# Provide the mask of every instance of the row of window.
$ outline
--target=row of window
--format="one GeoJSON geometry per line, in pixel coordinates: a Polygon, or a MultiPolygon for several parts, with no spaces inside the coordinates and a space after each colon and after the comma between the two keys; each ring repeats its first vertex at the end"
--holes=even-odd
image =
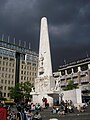
{"type": "Polygon", "coordinates": [[[13,86],[14,82],[15,81],[7,80],[3,80],[2,78],[1,83],[4,84],[12,84],[13,86]]]}
{"type": "Polygon", "coordinates": [[[30,81],[28,80],[32,81],[30,80],[34,81],[34,78],[23,76],[21,76],[21,80],[23,80],[30,81]]]}
{"type": "Polygon", "coordinates": [[[4,60],[15,61],[15,59],[13,58],[8,57],[0,56],[0,59],[4,60]]]}
{"type": "Polygon", "coordinates": [[[29,75],[36,76],[36,73],[27,71],[21,71],[21,74],[26,75],[26,74],[29,75]]]}
{"type": "Polygon", "coordinates": [[[0,70],[3,71],[10,72],[14,73],[15,70],[10,68],[6,68],[8,67],[4,68],[6,67],[0,67],[0,70]]]}
{"type": "Polygon", "coordinates": [[[1,88],[0,86],[1,90],[10,90],[10,87],[6,86],[1,86],[1,88]]]}
{"type": "Polygon", "coordinates": [[[13,80],[14,76],[14,75],[9,74],[5,73],[7,74],[3,73],[2,72],[1,77],[6,78],[12,78],[13,80]]]}
{"type": "Polygon", "coordinates": [[[10,63],[5,61],[1,61],[0,59],[0,65],[8,66],[13,67],[15,66],[15,63],[11,63],[10,61],[10,63]]]}
{"type": "Polygon", "coordinates": [[[34,67],[22,65],[22,67],[20,68],[30,70],[35,70],[36,72],[36,67],[34,67]]]}
{"type": "MultiPolygon", "coordinates": [[[[70,68],[66,69],[67,73],[67,74],[71,74],[72,73],[72,69],[73,69],[73,72],[76,73],[78,72],[78,67],[74,67],[74,68],[70,68]]],[[[80,66],[81,71],[82,71],[88,70],[88,64],[85,64],[80,66]]],[[[61,70],[61,75],[65,75],[65,70],[61,70]]]]}
{"type": "Polygon", "coordinates": [[[5,97],[9,97],[10,95],[10,93],[1,93],[1,96],[5,97]]]}

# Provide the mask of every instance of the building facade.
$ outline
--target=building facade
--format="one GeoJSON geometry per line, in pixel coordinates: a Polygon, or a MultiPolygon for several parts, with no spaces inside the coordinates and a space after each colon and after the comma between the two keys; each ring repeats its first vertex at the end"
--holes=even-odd
{"type": "Polygon", "coordinates": [[[73,80],[74,84],[78,86],[81,90],[82,92],[82,96],[84,100],[86,96],[86,99],[90,99],[90,58],[85,58],[87,59],[84,59],[74,62],[64,65],[59,67],[58,72],[54,72],[53,74],[56,81],[57,81],[56,84],[58,81],[59,86],[62,90],[66,87],[64,86],[67,86],[70,80],[73,80]]]}
{"type": "Polygon", "coordinates": [[[28,49],[24,47],[16,45],[17,44],[12,44],[1,40],[0,43],[0,92],[2,97],[8,98],[10,97],[9,94],[9,89],[10,87],[14,87],[17,83],[23,83],[27,81],[30,81],[33,85],[34,83],[34,79],[36,78],[37,74],[38,57],[38,54],[32,51],[30,50],[32,49],[28,49]]]}

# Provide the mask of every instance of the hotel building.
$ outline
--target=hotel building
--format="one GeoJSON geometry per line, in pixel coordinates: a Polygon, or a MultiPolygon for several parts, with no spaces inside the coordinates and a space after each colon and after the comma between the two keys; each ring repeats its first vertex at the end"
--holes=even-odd
{"type": "Polygon", "coordinates": [[[16,84],[17,83],[23,83],[27,81],[30,81],[33,85],[34,83],[34,79],[36,78],[37,74],[38,57],[38,54],[32,51],[30,50],[32,49],[28,49],[24,47],[14,44],[9,43],[5,41],[0,40],[0,92],[1,96],[7,98],[8,100],[10,96],[9,95],[9,89],[10,87],[14,87],[16,84]]]}
{"type": "Polygon", "coordinates": [[[82,93],[82,98],[85,99],[89,99],[90,101],[90,58],[85,58],[87,59],[84,59],[74,62],[64,65],[59,67],[58,72],[54,72],[53,74],[56,81],[57,79],[59,84],[60,82],[60,86],[59,86],[62,90],[66,87],[64,86],[67,86],[69,81],[72,80],[73,80],[75,85],[76,85],[81,89],[82,93]]]}

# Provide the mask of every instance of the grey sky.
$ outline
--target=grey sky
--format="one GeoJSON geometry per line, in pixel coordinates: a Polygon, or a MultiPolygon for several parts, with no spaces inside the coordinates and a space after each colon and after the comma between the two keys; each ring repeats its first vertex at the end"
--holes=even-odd
{"type": "Polygon", "coordinates": [[[19,40],[21,40],[23,46],[25,40],[27,42],[27,46],[30,41],[32,50],[38,51],[39,38],[40,20],[42,16],[46,16],[48,18],[49,30],[50,39],[52,55],[53,69],[56,70],[58,69],[59,65],[63,65],[64,64],[64,60],[65,58],[67,63],[81,59],[86,57],[86,52],[90,57],[90,0],[0,0],[0,38],[2,34],[5,34],[5,41],[7,38],[7,36],[10,36],[10,41],[13,42],[13,38],[15,37],[16,39],[17,45],[19,40]]]}

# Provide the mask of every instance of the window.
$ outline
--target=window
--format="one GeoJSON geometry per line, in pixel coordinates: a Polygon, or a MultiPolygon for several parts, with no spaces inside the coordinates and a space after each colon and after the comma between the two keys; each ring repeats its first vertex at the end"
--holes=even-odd
{"type": "Polygon", "coordinates": [[[88,64],[83,65],[81,66],[81,70],[84,71],[88,69],[88,64]]]}
{"type": "Polygon", "coordinates": [[[7,74],[5,74],[5,78],[7,78],[7,74]]]}
{"type": "Polygon", "coordinates": [[[26,71],[24,71],[24,74],[26,74],[26,71]]]}
{"type": "Polygon", "coordinates": [[[11,66],[11,63],[9,63],[9,66],[11,66]]]}
{"type": "Polygon", "coordinates": [[[5,61],[3,61],[3,65],[5,65],[5,61]]]}
{"type": "Polygon", "coordinates": [[[24,80],[26,80],[26,77],[24,77],[24,80]]]}
{"type": "Polygon", "coordinates": [[[2,71],[4,71],[4,67],[3,66],[2,71]]]}
{"type": "Polygon", "coordinates": [[[12,76],[9,74],[8,78],[10,78],[12,76]]]}
{"type": "Polygon", "coordinates": [[[8,94],[8,98],[10,96],[9,92],[8,94]]]}
{"type": "Polygon", "coordinates": [[[6,97],[6,93],[4,93],[4,97],[6,97]]]}
{"type": "Polygon", "coordinates": [[[72,69],[70,68],[68,69],[67,70],[67,74],[71,74],[72,73],[72,69]]]}
{"type": "Polygon", "coordinates": [[[21,76],[21,80],[23,80],[23,76],[21,76]]]}
{"type": "Polygon", "coordinates": [[[5,85],[4,90],[6,90],[6,86],[5,85]]]}
{"type": "Polygon", "coordinates": [[[8,64],[8,62],[6,62],[6,67],[8,64]]]}
{"type": "Polygon", "coordinates": [[[3,86],[0,87],[1,89],[2,90],[3,90],[3,86]]]}
{"type": "Polygon", "coordinates": [[[61,73],[61,75],[65,75],[65,70],[62,70],[61,73]]]}
{"type": "Polygon", "coordinates": [[[11,68],[9,68],[9,72],[11,72],[11,68]]]}
{"type": "Polygon", "coordinates": [[[12,81],[12,86],[14,83],[14,81],[12,81]]]}
{"type": "Polygon", "coordinates": [[[12,65],[14,68],[14,63],[12,65]]]}
{"type": "Polygon", "coordinates": [[[29,70],[29,66],[27,66],[27,70],[29,70]]]}
{"type": "Polygon", "coordinates": [[[78,67],[74,67],[73,70],[74,73],[77,73],[78,71],[78,67]]]}
{"type": "Polygon", "coordinates": [[[14,72],[14,69],[12,69],[12,72],[14,72]]]}
{"type": "Polygon", "coordinates": [[[6,68],[6,71],[8,71],[8,68],[6,68]]]}
{"type": "Polygon", "coordinates": [[[22,68],[23,70],[23,66],[22,64],[22,68]]]}
{"type": "Polygon", "coordinates": [[[1,83],[3,83],[3,80],[1,80],[1,83]]]}
{"type": "Polygon", "coordinates": [[[14,75],[12,75],[12,78],[14,78],[14,75]]]}
{"type": "Polygon", "coordinates": [[[10,80],[9,79],[8,84],[10,84],[10,80]]]}
{"type": "Polygon", "coordinates": [[[2,73],[2,77],[4,77],[4,73],[2,73]]]}
{"type": "Polygon", "coordinates": [[[29,72],[27,72],[27,75],[29,75],[29,72]]]}
{"type": "Polygon", "coordinates": [[[26,66],[24,66],[24,69],[26,69],[26,66]]]}
{"type": "Polygon", "coordinates": [[[7,82],[7,80],[5,80],[5,85],[7,82]]]}

